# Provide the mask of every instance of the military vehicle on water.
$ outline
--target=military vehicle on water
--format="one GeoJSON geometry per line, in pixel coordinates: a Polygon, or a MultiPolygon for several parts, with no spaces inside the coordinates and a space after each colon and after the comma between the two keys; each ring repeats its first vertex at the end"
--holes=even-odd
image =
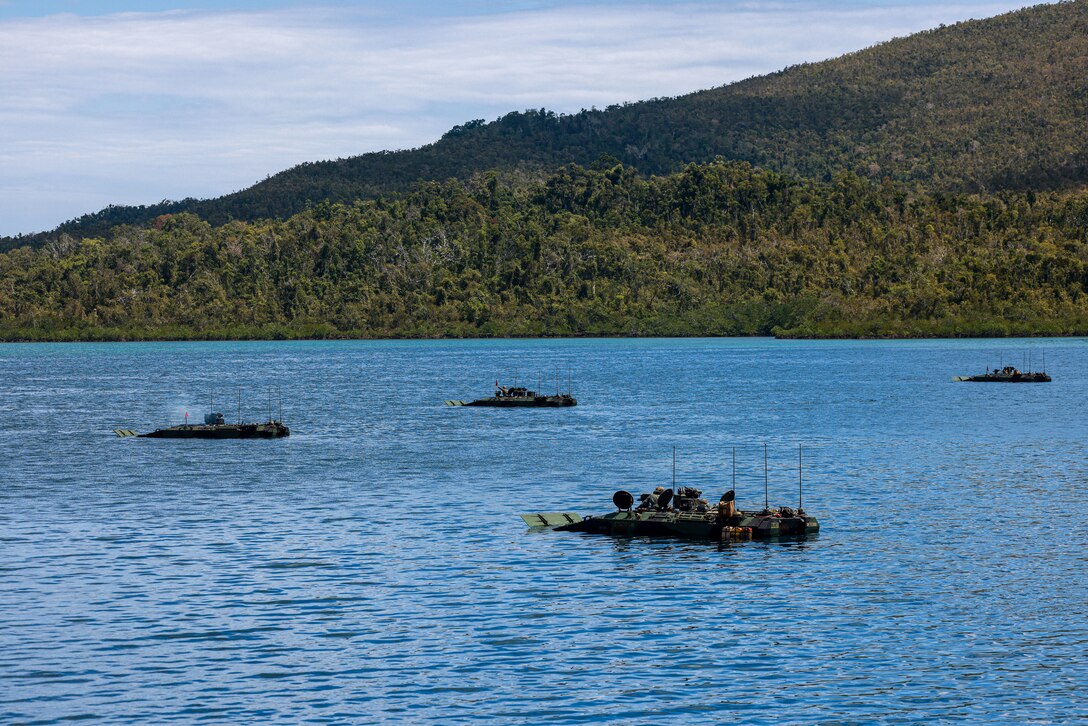
{"type": "Polygon", "coordinates": [[[548,408],[577,406],[577,400],[571,395],[570,391],[563,393],[557,391],[555,395],[537,393],[524,387],[510,387],[502,386],[496,381],[494,395],[486,398],[470,401],[448,400],[444,403],[449,406],[521,407],[543,407],[548,408]]]}
{"type": "Polygon", "coordinates": [[[633,507],[634,497],[625,490],[616,491],[612,499],[618,511],[584,517],[572,512],[555,512],[520,515],[530,528],[549,528],[559,531],[580,532],[621,536],[661,536],[718,541],[759,540],[801,536],[818,533],[818,520],[800,508],[783,507],[752,512],[737,510],[733,505],[733,491],[727,491],[716,506],[697,505],[693,509],[689,506],[692,501],[703,501],[699,490],[684,486],[674,496],[673,489],[665,489],[655,495],[643,495],[638,507],[633,507]],[[678,506],[670,506],[674,500],[678,506]]]}
{"type": "Polygon", "coordinates": [[[1051,382],[1051,378],[1046,372],[1023,372],[1013,366],[1006,366],[1000,369],[995,369],[980,375],[954,377],[952,381],[963,382],[990,382],[1023,383],[1051,382]]]}
{"type": "Polygon", "coordinates": [[[186,423],[142,434],[126,429],[114,430],[118,437],[201,439],[229,439],[274,438],[289,436],[291,430],[280,420],[271,418],[264,423],[226,423],[221,412],[206,414],[204,424],[189,424],[186,417],[186,423]]]}
{"type": "Polygon", "coordinates": [[[641,494],[637,506],[632,495],[626,490],[615,491],[612,499],[617,511],[584,517],[572,512],[555,512],[524,514],[519,516],[531,529],[548,528],[556,531],[577,532],[629,537],[643,536],[683,538],[716,541],[762,540],[804,536],[819,533],[819,522],[802,508],[800,468],[798,508],[786,507],[771,508],[765,499],[764,509],[756,511],[741,511],[735,507],[735,469],[734,474],[734,488],[725,492],[718,503],[712,506],[703,496],[700,490],[693,487],[657,487],[654,492],[641,494]]]}
{"type": "Polygon", "coordinates": [[[272,415],[272,391],[270,387],[268,397],[267,421],[263,422],[243,423],[242,418],[241,393],[238,397],[238,417],[236,423],[227,423],[222,412],[214,412],[214,403],[212,397],[208,398],[213,412],[204,415],[204,424],[192,424],[188,423],[189,413],[185,412],[183,424],[142,434],[130,429],[115,429],[116,436],[123,437],[193,439],[244,439],[259,438],[264,439],[285,437],[290,435],[290,428],[283,423],[281,399],[278,418],[272,415]]]}

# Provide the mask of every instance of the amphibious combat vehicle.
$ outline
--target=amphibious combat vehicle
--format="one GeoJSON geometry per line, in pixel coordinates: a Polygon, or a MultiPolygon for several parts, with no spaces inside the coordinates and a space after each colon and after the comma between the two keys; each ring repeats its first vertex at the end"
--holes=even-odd
{"type": "Polygon", "coordinates": [[[444,401],[449,406],[523,407],[568,407],[577,405],[577,401],[569,392],[552,395],[538,393],[523,387],[511,387],[501,386],[496,382],[494,395],[490,397],[471,401],[451,400],[444,401]]]}
{"type": "Polygon", "coordinates": [[[954,377],[953,380],[959,382],[990,382],[1023,383],[1051,382],[1051,378],[1046,372],[1022,372],[1013,366],[1005,366],[1004,368],[998,369],[979,375],[954,377]]]}
{"type": "Polygon", "coordinates": [[[205,414],[205,424],[188,424],[186,414],[186,423],[142,434],[126,429],[114,430],[118,437],[198,439],[230,439],[275,438],[289,436],[291,430],[280,420],[270,418],[266,423],[226,423],[222,413],[205,414]]]}
{"type": "Polygon", "coordinates": [[[803,536],[820,532],[818,521],[802,509],[799,447],[798,487],[798,507],[771,508],[765,493],[765,508],[757,511],[740,511],[735,506],[735,451],[734,456],[734,488],[725,492],[718,503],[713,505],[703,498],[701,490],[686,486],[676,487],[675,482],[671,488],[657,487],[654,492],[641,494],[637,506],[632,495],[626,490],[615,491],[612,499],[617,511],[584,517],[572,512],[555,512],[524,514],[519,516],[531,528],[548,528],[558,531],[580,532],[630,537],[639,536],[660,536],[717,541],[760,540],[803,536]]]}
{"type": "Polygon", "coordinates": [[[737,510],[733,505],[733,491],[727,491],[717,505],[709,506],[696,488],[682,487],[675,493],[670,488],[654,494],[643,494],[636,508],[632,494],[624,490],[617,491],[612,497],[618,511],[585,517],[569,512],[556,512],[520,515],[530,528],[549,528],[559,531],[580,532],[621,536],[660,536],[717,541],[759,540],[802,536],[819,532],[818,520],[799,508],[784,507],[751,512],[737,510]]]}

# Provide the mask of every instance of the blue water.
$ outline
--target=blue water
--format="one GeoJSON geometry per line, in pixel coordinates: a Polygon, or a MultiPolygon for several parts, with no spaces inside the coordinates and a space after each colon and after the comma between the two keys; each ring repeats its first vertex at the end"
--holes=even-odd
{"type": "Polygon", "coordinates": [[[0,345],[0,721],[46,723],[89,717],[117,723],[182,722],[539,723],[907,722],[963,719],[988,723],[1081,722],[1088,718],[1087,457],[1088,345],[1085,340],[852,342],[795,342],[749,339],[46,345],[0,345]],[[715,544],[527,531],[516,514],[533,511],[604,512],[617,487],[639,492],[670,482],[672,446],[678,450],[677,478],[716,499],[730,484],[732,448],[737,447],[739,504],[749,508],[763,505],[762,443],[769,444],[771,503],[795,504],[797,444],[805,444],[805,508],[821,520],[822,533],[803,542],[715,544]],[[290,438],[276,441],[196,442],[116,438],[113,428],[148,430],[204,414],[211,394],[230,419],[242,388],[245,419],[266,417],[268,385],[281,389],[290,438]],[[570,366],[578,408],[565,410],[496,410],[444,407],[442,400],[486,394],[495,378],[529,383],[570,366]],[[1029,352],[1055,376],[1052,384],[1016,386],[951,383],[951,376],[1020,361],[1029,352]]]}

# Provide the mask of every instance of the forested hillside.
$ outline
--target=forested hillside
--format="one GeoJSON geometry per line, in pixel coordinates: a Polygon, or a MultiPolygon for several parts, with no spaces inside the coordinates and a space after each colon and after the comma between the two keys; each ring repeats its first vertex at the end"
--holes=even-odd
{"type": "MultiPolygon", "coordinates": [[[[512,113],[491,123],[474,121],[455,128],[434,144],[410,151],[372,153],[341,160],[306,164],[284,171],[248,189],[215,200],[189,200],[146,207],[113,207],[63,225],[60,230],[76,236],[105,234],[114,224],[142,224],[164,213],[189,211],[214,224],[237,220],[283,219],[319,201],[347,202],[410,189],[421,180],[465,179],[477,172],[494,169],[538,178],[566,163],[588,164],[605,152],[648,175],[672,173],[687,164],[721,158],[746,161],[767,169],[825,180],[843,170],[876,180],[887,178],[934,191],[1050,190],[1076,187],[1088,181],[1088,3],[1068,2],[1039,6],[985,20],[967,22],[892,41],[830,61],[793,67],[781,72],[682,97],[654,100],[560,116],[543,110],[512,113]]],[[[43,241],[56,235],[44,235],[25,240],[7,240],[5,245],[43,241]]]]}
{"type": "Polygon", "coordinates": [[[646,179],[622,164],[602,161],[592,168],[566,167],[536,183],[512,183],[493,174],[420,186],[409,194],[343,204],[321,203],[284,221],[234,222],[215,228],[191,213],[160,217],[149,227],[121,226],[100,239],[60,238],[38,250],[22,248],[0,255],[0,337],[7,339],[89,339],[398,336],[783,334],[788,335],[919,335],[1088,334],[1088,192],[920,193],[904,182],[874,182],[846,171],[825,182],[728,161],[688,166],[677,174],[646,179]]]}

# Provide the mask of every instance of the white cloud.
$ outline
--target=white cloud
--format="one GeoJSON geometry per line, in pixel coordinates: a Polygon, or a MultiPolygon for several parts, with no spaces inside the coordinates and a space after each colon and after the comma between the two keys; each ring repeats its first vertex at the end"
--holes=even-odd
{"type": "Polygon", "coordinates": [[[0,22],[0,235],[52,227],[67,218],[111,204],[148,203],[170,198],[215,196],[236,190],[296,163],[429,143],[454,124],[533,106],[562,111],[700,90],[801,62],[823,59],[945,22],[990,15],[1017,7],[1013,2],[840,9],[790,8],[780,5],[717,6],[581,6],[424,21],[335,9],[254,13],[128,13],[102,17],[55,16],[0,22]]]}

